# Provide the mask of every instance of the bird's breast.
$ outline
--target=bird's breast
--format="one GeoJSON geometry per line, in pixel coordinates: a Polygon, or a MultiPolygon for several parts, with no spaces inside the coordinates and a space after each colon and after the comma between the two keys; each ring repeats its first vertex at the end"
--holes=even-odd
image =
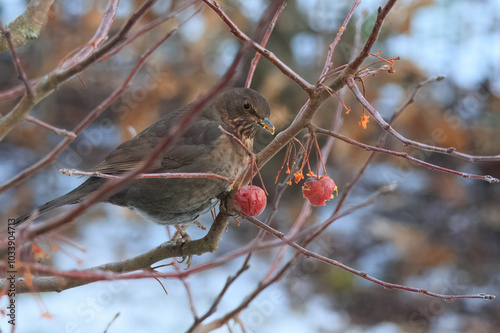
{"type": "MultiPolygon", "coordinates": [[[[244,148],[232,138],[225,135],[222,135],[219,139],[217,144],[211,154],[210,154],[212,161],[211,165],[214,166],[212,172],[228,178],[236,178],[246,167],[250,161],[250,157],[244,148]]],[[[243,142],[251,151],[252,147],[253,141],[248,139],[243,142]]]]}

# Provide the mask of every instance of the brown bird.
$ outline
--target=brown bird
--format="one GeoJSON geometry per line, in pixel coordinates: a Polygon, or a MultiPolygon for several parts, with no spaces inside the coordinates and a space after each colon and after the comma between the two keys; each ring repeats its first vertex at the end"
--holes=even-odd
{"type": "MultiPolygon", "coordinates": [[[[158,159],[148,172],[153,173],[181,172],[186,173],[212,173],[231,178],[236,178],[248,164],[250,158],[243,148],[232,138],[222,132],[219,126],[238,137],[251,152],[258,124],[274,135],[274,127],[268,119],[270,111],[267,101],[257,92],[246,88],[233,88],[223,92],[206,104],[188,126],[179,139],[164,152],[162,158],[158,159]]],[[[154,178],[133,180],[122,189],[108,198],[106,202],[136,210],[142,215],[160,224],[174,225],[191,223],[200,215],[212,209],[218,201],[217,197],[222,193],[229,190],[231,183],[212,178],[154,178]]],[[[142,160],[148,157],[154,148],[168,136],[170,129],[191,109],[189,105],[171,112],[130,140],[123,143],[108,155],[105,160],[90,170],[107,174],[118,175],[136,168],[142,160]]],[[[37,211],[41,214],[61,206],[79,203],[87,196],[98,189],[108,180],[104,178],[91,177],[74,190],[39,207],[37,211]]],[[[33,212],[29,212],[16,219],[16,224],[26,221],[33,212]]]]}

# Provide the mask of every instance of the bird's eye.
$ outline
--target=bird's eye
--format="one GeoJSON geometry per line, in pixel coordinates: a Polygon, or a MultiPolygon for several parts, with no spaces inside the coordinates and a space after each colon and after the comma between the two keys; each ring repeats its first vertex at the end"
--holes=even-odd
{"type": "Polygon", "coordinates": [[[243,105],[244,109],[249,110],[251,107],[250,103],[246,101],[245,101],[243,105]]]}

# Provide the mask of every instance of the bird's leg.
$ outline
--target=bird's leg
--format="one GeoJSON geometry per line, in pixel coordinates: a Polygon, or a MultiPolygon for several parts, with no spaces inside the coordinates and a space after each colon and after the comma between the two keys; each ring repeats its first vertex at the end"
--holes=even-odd
{"type": "Polygon", "coordinates": [[[201,229],[204,230],[206,230],[206,227],[197,220],[196,219],[193,223],[201,229]]]}
{"type": "Polygon", "coordinates": [[[172,240],[178,240],[184,243],[187,241],[191,240],[190,236],[184,231],[190,226],[188,225],[174,225],[175,230],[176,228],[176,233],[173,235],[172,240]]]}
{"type": "MultiPolygon", "coordinates": [[[[188,225],[174,225],[175,229],[177,230],[173,237],[172,236],[172,240],[176,240],[177,244],[182,249],[185,243],[191,240],[191,237],[184,231],[190,226],[188,225]]],[[[178,261],[178,263],[182,263],[187,259],[186,263],[187,265],[186,269],[189,269],[190,266],[192,261],[192,255],[188,256],[182,256],[182,260],[178,261]]]]}

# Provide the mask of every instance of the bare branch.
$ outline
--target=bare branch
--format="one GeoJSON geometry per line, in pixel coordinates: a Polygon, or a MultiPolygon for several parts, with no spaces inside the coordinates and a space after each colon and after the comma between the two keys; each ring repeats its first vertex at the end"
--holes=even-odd
{"type": "Polygon", "coordinates": [[[355,10],[361,2],[361,0],[355,0],[351,9],[345,19],[336,36],[334,40],[330,45],[322,72],[317,82],[316,86],[323,84],[326,79],[328,73],[333,65],[332,60],[333,55],[335,48],[340,40],[355,10]]]}
{"type": "Polygon", "coordinates": [[[199,318],[195,318],[195,320],[191,327],[186,331],[189,333],[197,331],[196,327],[197,328],[202,322],[216,311],[218,305],[229,288],[234,281],[250,267],[248,263],[250,259],[250,254],[244,261],[240,269],[234,275],[227,278],[226,283],[217,297],[212,304],[210,308],[206,311],[204,315],[199,318]]]}
{"type": "MultiPolygon", "coordinates": [[[[16,293],[26,293],[34,291],[39,292],[49,292],[54,291],[58,292],[97,281],[102,280],[112,280],[120,278],[112,273],[119,273],[130,272],[147,268],[160,261],[169,258],[180,257],[192,255],[200,255],[204,253],[216,251],[222,234],[226,230],[230,216],[223,214],[219,214],[206,235],[202,238],[184,243],[180,243],[173,241],[168,241],[149,251],[141,255],[119,262],[104,264],[90,269],[79,271],[56,271],[45,266],[37,264],[39,266],[30,266],[32,272],[44,272],[55,276],[34,277],[30,286],[24,278],[16,280],[16,293]]],[[[175,274],[140,274],[136,276],[132,275],[122,276],[122,278],[142,278],[155,276],[164,277],[184,277],[197,271],[207,269],[207,266],[203,266],[194,271],[193,269],[175,274]]],[[[0,291],[8,289],[9,284],[6,279],[0,279],[0,291]]]]}
{"type": "Polygon", "coordinates": [[[0,21],[0,34],[6,40],[12,55],[13,61],[18,77],[23,83],[25,87],[26,91],[26,98],[31,99],[33,96],[33,92],[30,83],[22,66],[19,58],[17,54],[11,38],[11,32],[3,27],[2,23],[0,21]]]}
{"type": "MultiPolygon", "coordinates": [[[[211,178],[220,180],[232,183],[234,179],[211,173],[141,173],[143,174],[138,174],[133,178],[136,179],[165,178],[211,178]]],[[[72,175],[81,176],[87,176],[104,178],[113,179],[121,179],[125,177],[121,175],[116,175],[106,174],[99,172],[89,172],[81,171],[74,169],[61,169],[59,170],[63,175],[74,176],[72,175]]]]}
{"type": "MultiPolygon", "coordinates": [[[[337,92],[338,91],[345,86],[347,78],[355,75],[359,68],[366,59],[370,55],[370,51],[378,38],[380,31],[387,16],[397,0],[389,0],[383,8],[379,8],[376,20],[373,28],[366,42],[358,56],[354,58],[334,80],[329,86],[330,89],[337,92]]],[[[323,99],[328,97],[329,93],[327,89],[325,89],[318,95],[323,99]]]]}
{"type": "MultiPolygon", "coordinates": [[[[117,35],[89,54],[82,59],[76,60],[74,64],[64,69],[59,68],[55,70],[41,79],[32,87],[33,93],[31,97],[25,95],[9,113],[0,119],[0,140],[17,125],[25,119],[31,109],[42,100],[49,95],[61,84],[76,74],[82,71],[99,59],[119,43],[123,42],[130,30],[137,22],[149,9],[153,5],[156,0],[147,0],[131,15],[117,35]]],[[[106,22],[101,24],[108,24],[106,22]]]]}
{"type": "Polygon", "coordinates": [[[282,237],[281,238],[282,233],[266,225],[253,217],[245,216],[246,219],[260,228],[284,240],[289,245],[295,249],[304,256],[314,258],[320,261],[342,269],[365,279],[380,285],[387,289],[396,289],[419,293],[438,298],[448,300],[463,298],[477,298],[491,300],[496,296],[483,294],[469,295],[449,295],[430,292],[425,289],[408,287],[401,285],[389,283],[370,276],[366,273],[350,267],[337,260],[331,259],[318,254],[303,247],[294,242],[289,241],[282,237]]]}
{"type": "Polygon", "coordinates": [[[79,51],[74,54],[71,58],[64,61],[59,67],[63,69],[75,65],[79,60],[87,57],[98,47],[105,42],[108,37],[108,33],[114,20],[118,8],[119,0],[110,0],[107,8],[104,14],[100,24],[96,32],[89,42],[85,46],[81,47],[79,51]]]}
{"type": "Polygon", "coordinates": [[[334,137],[352,145],[354,145],[364,149],[367,151],[371,151],[395,156],[400,157],[426,167],[430,169],[450,174],[459,176],[465,178],[470,178],[482,180],[486,181],[490,183],[495,183],[499,182],[499,180],[488,175],[479,175],[461,172],[443,167],[438,166],[434,164],[426,162],[411,156],[405,152],[399,152],[374,146],[369,145],[359,142],[355,140],[331,131],[327,130],[311,125],[313,131],[319,133],[328,135],[334,137]]]}
{"type": "Polygon", "coordinates": [[[273,64],[284,74],[290,78],[300,86],[303,90],[309,94],[311,94],[315,86],[313,86],[297,74],[277,57],[274,54],[257,43],[250,38],[238,28],[234,22],[223,12],[220,6],[216,1],[212,0],[203,0],[214,12],[218,14],[222,19],[229,27],[232,33],[238,38],[252,46],[255,50],[261,54],[266,58],[273,64]]]}
{"type": "Polygon", "coordinates": [[[377,40],[384,22],[387,16],[397,0],[388,0],[387,4],[383,8],[379,7],[377,17],[373,28],[368,39],[363,48],[357,57],[346,66],[345,73],[348,75],[354,75],[362,64],[370,54],[371,49],[377,40]]]}
{"type": "Polygon", "coordinates": [[[59,135],[64,135],[73,139],[76,138],[76,134],[74,132],[68,131],[64,129],[58,128],[51,125],[32,116],[28,115],[26,118],[27,121],[45,128],[59,135]]]}
{"type": "MultiPolygon", "coordinates": [[[[355,83],[353,78],[347,78],[347,84],[357,99],[383,129],[401,142],[402,142],[404,146],[411,146],[422,150],[440,153],[450,155],[473,162],[482,161],[500,161],[500,155],[486,156],[478,156],[457,152],[454,147],[443,148],[425,144],[412,140],[406,138],[400,134],[385,121],[380,114],[365,98],[355,83]]],[[[487,176],[486,180],[493,182],[498,182],[492,176],[487,176]]]]}
{"type": "MultiPolygon", "coordinates": [[[[298,133],[309,125],[313,117],[319,108],[330,96],[329,90],[338,91],[345,86],[347,78],[355,74],[361,64],[369,55],[369,51],[375,42],[385,19],[396,0],[389,0],[384,8],[379,10],[376,22],[370,36],[364,46],[362,51],[335,79],[327,88],[322,84],[312,90],[306,90],[311,97],[303,106],[291,124],[283,131],[277,135],[273,141],[256,156],[256,163],[259,168],[266,164],[272,157],[295,137],[298,133]]],[[[292,78],[295,82],[303,80],[299,76],[295,77],[296,73],[290,72],[286,76],[292,75],[292,78]]],[[[247,175],[242,183],[248,182],[249,178],[247,175]]],[[[254,44],[251,46],[255,48],[254,44]]]]}
{"type": "MultiPolygon", "coordinates": [[[[138,70],[151,54],[167,39],[177,32],[179,28],[174,28],[162,39],[155,45],[143,54],[139,60],[136,66],[125,80],[121,87],[117,89],[99,105],[93,110],[71,131],[77,135],[82,131],[110,106],[113,102],[117,100],[126,89],[138,70]]],[[[0,186],[0,193],[1,193],[37,172],[37,171],[53,162],[58,155],[73,141],[73,138],[68,137],[62,141],[49,153],[37,162],[19,173],[4,184],[0,186]]]]}
{"type": "MultiPolygon", "coordinates": [[[[45,22],[48,12],[54,1],[55,0],[31,0],[25,11],[7,26],[8,30],[10,30],[12,34],[12,44],[13,48],[17,48],[30,42],[39,36],[41,29],[45,22]]],[[[5,52],[12,48],[8,46],[8,41],[0,36],[0,53],[5,52]]]]}
{"type": "MultiPolygon", "coordinates": [[[[265,47],[268,41],[277,21],[279,16],[286,6],[287,0],[280,0],[282,3],[275,2],[276,9],[274,15],[269,23],[261,43],[259,44],[263,47],[265,47]]],[[[246,89],[250,87],[256,68],[261,56],[261,54],[257,52],[252,60],[245,85],[246,89]]],[[[269,6],[269,10],[275,9],[271,6],[273,5],[269,6]]]]}

